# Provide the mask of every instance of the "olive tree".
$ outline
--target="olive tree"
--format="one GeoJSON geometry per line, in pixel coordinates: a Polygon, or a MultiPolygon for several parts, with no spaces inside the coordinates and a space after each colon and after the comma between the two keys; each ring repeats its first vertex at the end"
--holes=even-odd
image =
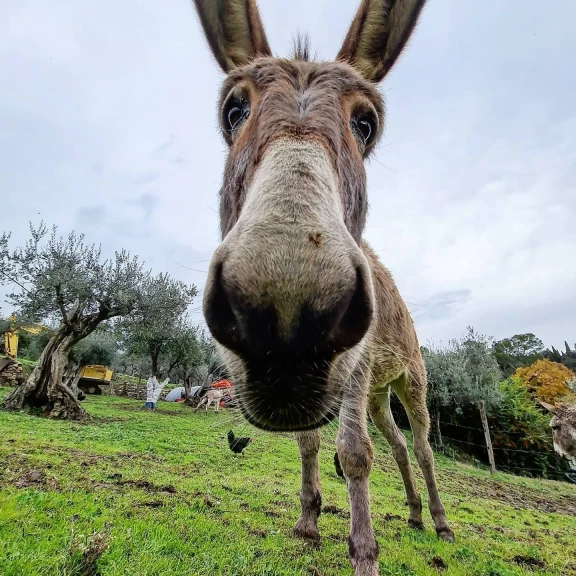
{"type": "Polygon", "coordinates": [[[203,333],[198,326],[194,326],[185,318],[175,329],[171,338],[169,349],[167,352],[167,362],[173,367],[170,373],[174,380],[183,382],[188,392],[196,367],[202,363],[204,358],[203,337],[203,333]]]}
{"type": "Polygon", "coordinates": [[[199,341],[200,361],[195,363],[188,377],[185,381],[185,388],[186,402],[195,407],[210,387],[211,383],[216,380],[220,380],[226,376],[225,368],[216,349],[214,342],[211,337],[204,332],[199,335],[199,341]],[[192,398],[190,398],[190,389],[193,383],[201,388],[198,393],[192,398]]]}
{"type": "Polygon", "coordinates": [[[457,406],[456,398],[459,390],[467,388],[470,384],[470,375],[467,370],[467,364],[466,357],[462,349],[454,339],[444,347],[430,344],[426,347],[422,347],[422,354],[426,367],[428,383],[427,397],[432,423],[432,433],[437,447],[443,447],[442,435],[440,425],[441,411],[457,406]]]}
{"type": "Polygon", "coordinates": [[[98,329],[72,347],[68,355],[68,360],[63,377],[63,381],[75,394],[78,389],[78,385],[81,375],[82,367],[86,365],[102,365],[109,366],[113,364],[117,355],[117,343],[112,331],[98,329]]]}
{"type": "Polygon", "coordinates": [[[119,323],[119,328],[124,347],[128,353],[137,356],[147,355],[150,360],[152,376],[161,379],[162,375],[168,375],[181,361],[183,348],[179,344],[184,340],[188,340],[190,335],[187,327],[186,312],[197,292],[195,285],[189,286],[178,280],[172,278],[167,274],[161,274],[147,278],[143,283],[141,304],[136,312],[119,323]]]}
{"type": "Polygon", "coordinates": [[[147,276],[137,258],[124,251],[116,252],[112,258],[104,259],[99,246],[85,243],[84,235],[72,232],[66,237],[58,236],[56,226],[50,232],[43,222],[36,227],[30,224],[30,239],[21,247],[10,249],[10,234],[4,233],[0,238],[0,282],[13,287],[7,298],[16,309],[16,315],[36,322],[53,323],[56,327],[26,382],[11,393],[3,402],[3,408],[10,410],[19,410],[26,407],[40,409],[49,416],[61,418],[78,418],[85,415],[76,396],[62,380],[63,373],[71,348],[91,334],[102,323],[116,317],[128,315],[136,310],[141,299],[141,286],[147,276]]]}
{"type": "Polygon", "coordinates": [[[432,416],[434,434],[438,444],[442,445],[440,430],[440,413],[442,409],[458,413],[466,406],[477,408],[485,426],[484,409],[489,414],[498,404],[501,398],[499,383],[502,376],[496,359],[493,353],[491,339],[476,332],[472,327],[468,327],[466,333],[459,339],[453,339],[444,347],[429,346],[422,349],[429,385],[428,402],[432,416]]]}

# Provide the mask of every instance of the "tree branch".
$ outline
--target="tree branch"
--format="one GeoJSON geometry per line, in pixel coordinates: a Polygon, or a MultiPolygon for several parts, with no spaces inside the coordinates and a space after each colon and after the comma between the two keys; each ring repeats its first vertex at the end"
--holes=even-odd
{"type": "Polygon", "coordinates": [[[4,272],[0,271],[0,275],[1,273],[7,280],[16,284],[29,295],[31,294],[31,291],[29,290],[22,284],[14,278],[8,275],[4,272]]]}
{"type": "Polygon", "coordinates": [[[75,331],[74,327],[72,325],[69,320],[68,316],[68,312],[66,310],[63,297],[61,290],[61,286],[56,284],[55,288],[56,296],[57,303],[63,318],[63,320],[66,326],[75,331]]]}
{"type": "Polygon", "coordinates": [[[171,372],[181,360],[181,355],[178,355],[174,361],[170,365],[169,363],[169,367],[167,371],[168,376],[171,372]]]}

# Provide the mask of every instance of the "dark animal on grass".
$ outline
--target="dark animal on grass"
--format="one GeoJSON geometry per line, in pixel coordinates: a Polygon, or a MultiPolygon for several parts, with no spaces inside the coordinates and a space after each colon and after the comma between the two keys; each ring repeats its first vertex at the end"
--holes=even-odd
{"type": "Polygon", "coordinates": [[[233,431],[229,431],[227,435],[228,439],[228,443],[231,450],[233,452],[236,454],[243,454],[244,449],[248,446],[248,444],[252,442],[252,438],[246,437],[236,438],[233,431]]]}
{"type": "Polygon", "coordinates": [[[345,478],[344,473],[339,460],[338,454],[337,451],[334,455],[334,463],[336,474],[341,478],[345,478]]]}
{"type": "Polygon", "coordinates": [[[409,505],[409,526],[422,529],[422,505],[411,468],[405,439],[395,424],[390,409],[390,390],[394,390],[406,409],[414,436],[414,451],[427,485],[430,511],[439,537],[452,542],[453,537],[436,485],[433,454],[428,440],[429,417],[426,405],[426,377],[413,322],[391,276],[362,238],[368,207],[364,160],[373,152],[384,128],[384,102],[376,85],[387,75],[410,37],[424,4],[424,0],[363,0],[334,62],[312,62],[307,45],[300,43],[292,59],[273,58],[254,0],[194,0],[209,46],[225,74],[218,105],[219,124],[228,149],[220,195],[221,242],[211,261],[204,297],[205,319],[233,379],[239,408],[251,424],[268,431],[296,431],[302,465],[301,514],[294,531],[299,538],[318,539],[317,520],[322,506],[318,467],[319,427],[339,417],[337,449],[351,503],[349,553],[355,576],[378,575],[378,551],[370,516],[369,477],[374,454],[367,430],[366,410],[389,442],[403,478],[409,505]]]}

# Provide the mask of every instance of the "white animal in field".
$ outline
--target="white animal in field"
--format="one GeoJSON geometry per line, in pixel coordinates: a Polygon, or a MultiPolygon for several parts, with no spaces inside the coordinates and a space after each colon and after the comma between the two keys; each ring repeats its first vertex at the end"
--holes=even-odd
{"type": "Polygon", "coordinates": [[[207,414],[210,406],[213,402],[215,405],[215,412],[217,413],[219,412],[220,402],[225,394],[220,390],[214,390],[210,389],[206,394],[199,403],[196,408],[197,411],[201,406],[205,406],[205,410],[207,414]]]}

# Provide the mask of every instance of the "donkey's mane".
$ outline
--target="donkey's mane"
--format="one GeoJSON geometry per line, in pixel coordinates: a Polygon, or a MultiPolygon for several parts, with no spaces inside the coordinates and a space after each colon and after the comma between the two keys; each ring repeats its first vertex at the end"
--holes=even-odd
{"type": "Polygon", "coordinates": [[[293,40],[293,49],[291,54],[291,58],[295,60],[303,61],[308,62],[314,59],[314,56],[311,52],[310,37],[306,34],[298,33],[296,37],[293,40]]]}

